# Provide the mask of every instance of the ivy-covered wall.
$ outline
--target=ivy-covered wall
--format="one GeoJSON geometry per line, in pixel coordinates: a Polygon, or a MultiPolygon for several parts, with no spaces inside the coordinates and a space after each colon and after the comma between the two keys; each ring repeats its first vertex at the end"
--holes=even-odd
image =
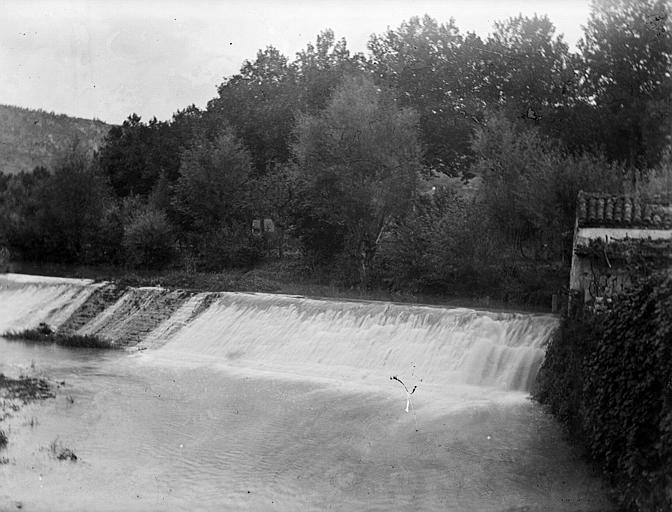
{"type": "Polygon", "coordinates": [[[609,309],[601,313],[584,313],[581,317],[565,318],[548,348],[545,361],[538,375],[534,396],[565,424],[573,438],[585,448],[587,457],[600,467],[613,488],[620,505],[626,510],[646,512],[672,511],[672,277],[668,271],[650,277],[629,292],[614,299],[609,309]]]}

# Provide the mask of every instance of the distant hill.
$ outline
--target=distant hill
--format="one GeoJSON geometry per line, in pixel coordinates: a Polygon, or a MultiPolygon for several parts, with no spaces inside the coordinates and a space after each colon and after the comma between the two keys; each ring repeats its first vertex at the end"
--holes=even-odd
{"type": "Polygon", "coordinates": [[[77,138],[87,151],[92,152],[97,149],[112,126],[101,121],[69,117],[65,115],[5,105],[0,105],[0,173],[13,174],[23,171],[30,171],[39,165],[50,168],[59,154],[70,148],[77,138]]]}

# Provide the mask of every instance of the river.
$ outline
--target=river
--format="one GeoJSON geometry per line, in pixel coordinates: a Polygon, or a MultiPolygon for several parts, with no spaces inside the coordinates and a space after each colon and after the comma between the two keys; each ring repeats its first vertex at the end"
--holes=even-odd
{"type": "MultiPolygon", "coordinates": [[[[3,426],[9,429],[9,444],[2,453],[10,462],[0,466],[0,509],[49,510],[312,510],[569,511],[610,510],[602,485],[564,440],[558,424],[529,398],[529,389],[543,357],[545,343],[557,320],[551,316],[487,312],[375,303],[320,301],[297,297],[230,293],[211,297],[198,309],[199,295],[186,300],[176,312],[145,336],[141,352],[86,350],[0,339],[0,371],[9,375],[40,374],[59,384],[56,398],[24,407],[3,426]],[[78,461],[57,461],[48,447],[53,444],[72,449],[78,461]],[[410,396],[394,376],[416,392],[410,396]]],[[[0,286],[0,332],[41,321],[60,324],[88,299],[89,281],[22,282],[14,278],[0,286]]],[[[123,298],[80,329],[121,332],[130,315],[121,305],[139,302],[123,298]]]]}

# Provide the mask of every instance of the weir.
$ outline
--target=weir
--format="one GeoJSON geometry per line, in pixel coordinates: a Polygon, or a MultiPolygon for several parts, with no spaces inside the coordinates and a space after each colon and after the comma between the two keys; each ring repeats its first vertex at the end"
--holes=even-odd
{"type": "Polygon", "coordinates": [[[36,371],[58,383],[55,398],[11,420],[10,442],[1,455],[13,462],[0,466],[0,508],[20,501],[27,510],[99,510],[104,503],[123,510],[266,510],[318,512],[324,510],[414,510],[470,512],[611,510],[599,483],[562,438],[561,429],[528,395],[557,319],[553,316],[372,302],[319,300],[293,296],[241,293],[200,293],[158,288],[122,288],[109,283],[0,275],[0,333],[34,327],[44,322],[64,333],[96,334],[126,348],[122,350],[77,349],[11,341],[0,336],[0,372],[15,376],[36,371]],[[48,455],[55,442],[71,449],[79,456],[76,463],[59,461],[48,455]],[[391,377],[402,379],[407,390],[391,377]]]}
{"type": "Polygon", "coordinates": [[[240,293],[196,293],[155,288],[118,289],[106,283],[7,274],[0,278],[0,333],[29,328],[45,323],[64,332],[96,335],[122,345],[149,349],[144,355],[150,359],[200,362],[365,384],[372,381],[379,382],[393,375],[411,379],[411,385],[422,381],[424,387],[440,388],[460,384],[489,387],[505,390],[529,391],[544,356],[545,346],[558,321],[554,316],[370,302],[319,300],[292,296],[240,293]]]}

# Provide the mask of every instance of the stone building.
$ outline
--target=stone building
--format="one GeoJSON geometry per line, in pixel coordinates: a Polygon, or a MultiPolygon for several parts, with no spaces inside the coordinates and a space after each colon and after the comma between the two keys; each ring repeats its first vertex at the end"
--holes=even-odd
{"type": "Polygon", "coordinates": [[[598,307],[609,301],[610,297],[625,290],[640,278],[652,271],[672,266],[672,202],[670,197],[647,198],[637,195],[616,195],[579,192],[573,246],[572,263],[570,277],[570,307],[578,303],[591,307],[598,307]]]}

